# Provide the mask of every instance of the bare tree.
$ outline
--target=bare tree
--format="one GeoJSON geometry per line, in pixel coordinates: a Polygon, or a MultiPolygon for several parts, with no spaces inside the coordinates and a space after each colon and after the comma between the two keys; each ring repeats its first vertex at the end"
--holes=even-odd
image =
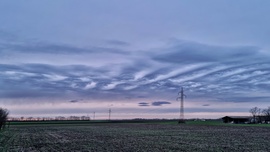
{"type": "Polygon", "coordinates": [[[261,109],[257,107],[253,107],[255,108],[252,108],[248,111],[252,114],[253,118],[253,121],[251,122],[256,123],[256,117],[261,113],[261,109]]]}
{"type": "Polygon", "coordinates": [[[262,112],[266,118],[265,121],[265,122],[270,121],[270,107],[269,107],[266,109],[262,110],[262,112]]]}
{"type": "Polygon", "coordinates": [[[263,115],[262,111],[264,110],[260,109],[259,110],[257,114],[258,119],[258,123],[262,123],[263,119],[263,115]]]}
{"type": "Polygon", "coordinates": [[[7,109],[4,109],[0,107],[0,130],[4,129],[5,127],[8,116],[9,113],[7,109]]]}

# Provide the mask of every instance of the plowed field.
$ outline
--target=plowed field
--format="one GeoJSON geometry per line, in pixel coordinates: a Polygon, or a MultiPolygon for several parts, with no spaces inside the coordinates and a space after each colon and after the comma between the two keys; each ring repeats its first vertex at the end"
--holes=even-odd
{"type": "Polygon", "coordinates": [[[37,152],[54,152],[65,151],[69,152],[80,151],[127,151],[125,152],[139,151],[214,151],[270,151],[270,128],[266,127],[254,127],[232,126],[218,126],[194,125],[160,124],[92,124],[88,125],[55,125],[47,126],[43,125],[13,126],[0,134],[0,151],[17,152],[17,151],[26,152],[30,151],[37,152]]]}

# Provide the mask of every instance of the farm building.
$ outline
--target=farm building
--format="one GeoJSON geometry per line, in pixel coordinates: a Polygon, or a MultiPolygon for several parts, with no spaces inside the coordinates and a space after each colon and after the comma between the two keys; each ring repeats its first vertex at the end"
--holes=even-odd
{"type": "Polygon", "coordinates": [[[235,124],[244,123],[249,123],[251,121],[252,117],[246,116],[226,116],[222,118],[223,122],[226,123],[237,123],[235,124]]]}

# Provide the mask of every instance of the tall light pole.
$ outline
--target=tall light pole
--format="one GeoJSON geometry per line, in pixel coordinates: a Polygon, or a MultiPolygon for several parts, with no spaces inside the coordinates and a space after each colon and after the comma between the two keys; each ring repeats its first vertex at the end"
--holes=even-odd
{"type": "Polygon", "coordinates": [[[186,97],[186,95],[184,93],[183,87],[181,87],[181,90],[178,94],[177,101],[181,100],[180,105],[180,114],[179,123],[185,123],[184,114],[184,97],[186,97]]]}
{"type": "Polygon", "coordinates": [[[111,118],[111,107],[109,110],[109,121],[111,118]]]}

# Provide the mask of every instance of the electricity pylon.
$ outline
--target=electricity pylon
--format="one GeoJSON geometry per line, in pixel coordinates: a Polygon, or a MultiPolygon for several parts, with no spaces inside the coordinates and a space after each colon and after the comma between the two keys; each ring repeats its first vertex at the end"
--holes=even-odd
{"type": "Polygon", "coordinates": [[[179,123],[185,123],[184,116],[184,97],[186,97],[186,95],[184,93],[183,87],[181,87],[181,90],[178,94],[178,96],[176,100],[179,101],[179,98],[181,100],[180,105],[180,114],[179,123]]]}

